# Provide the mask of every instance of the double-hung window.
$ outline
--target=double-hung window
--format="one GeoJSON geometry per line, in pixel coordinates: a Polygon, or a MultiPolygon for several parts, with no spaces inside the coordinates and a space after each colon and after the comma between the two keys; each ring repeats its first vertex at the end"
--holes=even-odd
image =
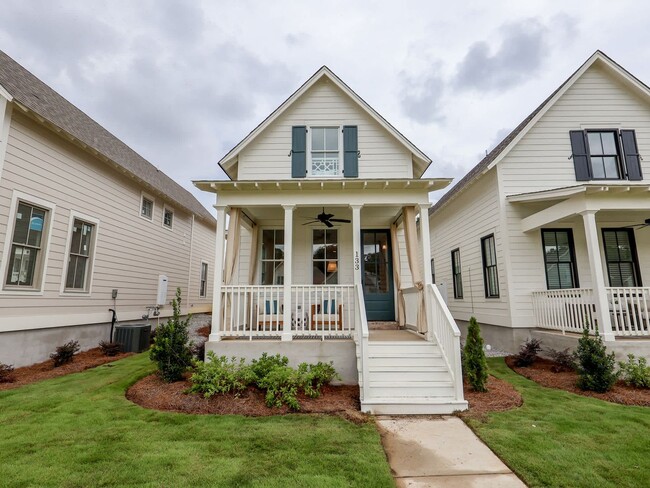
{"type": "Polygon", "coordinates": [[[261,285],[284,285],[284,229],[264,229],[262,232],[261,273],[261,285]]]}
{"type": "Polygon", "coordinates": [[[547,287],[548,290],[578,288],[579,286],[572,229],[542,229],[542,239],[547,287]]]}
{"type": "Polygon", "coordinates": [[[144,218],[151,221],[153,219],[154,199],[144,194],[142,194],[141,201],[140,215],[144,218]]]}
{"type": "Polygon", "coordinates": [[[482,255],[484,280],[485,296],[487,298],[499,298],[499,290],[498,273],[495,242],[494,234],[481,238],[482,255]]]}
{"type": "Polygon", "coordinates": [[[44,256],[44,235],[48,226],[49,210],[18,200],[14,221],[14,225],[5,284],[9,288],[30,289],[36,289],[40,287],[44,256]]]}
{"type": "Polygon", "coordinates": [[[595,179],[621,179],[621,161],[618,142],[618,134],[613,131],[588,131],[587,136],[592,177],[595,179]]]}
{"type": "Polygon", "coordinates": [[[310,130],[311,135],[310,139],[311,145],[310,151],[311,163],[311,176],[339,176],[341,173],[340,148],[339,141],[340,127],[311,127],[310,130]]]}
{"type": "Polygon", "coordinates": [[[69,252],[65,285],[65,291],[83,292],[88,291],[92,269],[92,255],[94,251],[94,244],[96,232],[96,227],[94,223],[88,222],[78,218],[74,218],[73,224],[69,252]]]}
{"type": "Polygon", "coordinates": [[[200,290],[199,295],[202,299],[207,296],[207,287],[208,267],[208,263],[204,262],[201,262],[200,285],[200,290]]]}
{"type": "Polygon", "coordinates": [[[174,214],[172,210],[166,207],[164,207],[163,212],[163,226],[167,228],[172,229],[173,228],[173,224],[174,214]]]}
{"type": "Polygon", "coordinates": [[[632,229],[624,228],[617,229],[603,229],[603,238],[605,249],[605,254],[610,287],[634,287],[641,286],[641,277],[640,275],[635,241],[632,229]]]}
{"type": "Polygon", "coordinates": [[[626,179],[634,181],[638,181],[643,179],[635,131],[628,129],[586,129],[588,130],[570,130],[570,139],[572,150],[572,157],[577,181],[604,180],[615,180],[626,179]]]}
{"type": "Polygon", "coordinates": [[[460,249],[456,249],[451,251],[451,257],[452,271],[454,294],[454,298],[459,299],[463,299],[463,288],[461,266],[460,249]]]}
{"type": "Polygon", "coordinates": [[[338,284],[338,229],[313,229],[312,265],[313,284],[319,284],[326,285],[338,284]]]}

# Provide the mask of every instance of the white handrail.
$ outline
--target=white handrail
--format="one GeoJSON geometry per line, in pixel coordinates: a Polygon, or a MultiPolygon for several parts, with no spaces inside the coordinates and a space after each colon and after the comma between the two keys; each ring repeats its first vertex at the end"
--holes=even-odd
{"type": "Polygon", "coordinates": [[[559,330],[564,334],[566,331],[581,333],[587,326],[592,332],[598,327],[594,293],[592,289],[584,288],[571,288],[554,290],[536,291],[532,293],[533,309],[538,327],[559,330]]]}
{"type": "Polygon", "coordinates": [[[464,401],[463,388],[462,369],[460,351],[460,331],[443,299],[441,294],[434,285],[428,284],[425,288],[427,304],[430,310],[431,320],[428,320],[429,326],[429,337],[433,337],[439,346],[453,380],[456,400],[460,401],[464,401]]]}
{"type": "Polygon", "coordinates": [[[650,287],[610,287],[606,289],[608,298],[612,328],[615,335],[626,336],[650,336],[650,287]]]}
{"type": "Polygon", "coordinates": [[[361,284],[355,285],[356,290],[357,330],[362,376],[362,400],[367,401],[369,398],[369,368],[368,349],[369,333],[367,317],[364,302],[363,292],[361,284]]]}

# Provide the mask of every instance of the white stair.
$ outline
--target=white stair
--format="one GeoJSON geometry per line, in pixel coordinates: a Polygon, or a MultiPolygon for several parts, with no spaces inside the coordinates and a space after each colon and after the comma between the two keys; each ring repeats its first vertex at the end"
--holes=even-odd
{"type": "Polygon", "coordinates": [[[363,379],[360,371],[360,386],[367,382],[366,394],[361,403],[362,411],[375,414],[447,414],[468,408],[464,400],[456,400],[453,378],[438,345],[424,340],[413,341],[380,341],[368,343],[368,377],[363,379]]]}

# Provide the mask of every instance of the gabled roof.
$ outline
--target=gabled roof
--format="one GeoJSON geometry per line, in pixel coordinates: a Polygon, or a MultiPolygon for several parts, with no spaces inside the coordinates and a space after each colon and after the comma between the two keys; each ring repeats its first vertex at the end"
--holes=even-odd
{"type": "Polygon", "coordinates": [[[650,97],[650,88],[639,80],[601,51],[598,50],[527,117],[514,129],[491,151],[473,168],[433,205],[429,212],[430,215],[438,211],[500,161],[556,102],[594,63],[599,62],[621,78],[629,85],[647,97],[650,97]]]}
{"type": "Polygon", "coordinates": [[[4,88],[17,106],[40,122],[58,131],[64,132],[77,144],[133,178],[150,189],[168,198],[173,203],[214,225],[215,220],[208,210],[190,193],[71,103],[28,71],[5,53],[0,50],[0,94],[4,88]]]}
{"type": "Polygon", "coordinates": [[[277,119],[281,115],[302,95],[323,78],[327,78],[346,94],[361,108],[393,136],[412,153],[416,168],[420,172],[415,177],[421,177],[431,163],[431,159],[419,149],[376,111],[327,67],[323,66],[276,109],[220,160],[219,164],[229,177],[232,178],[232,170],[237,162],[238,155],[252,140],[277,119]]]}

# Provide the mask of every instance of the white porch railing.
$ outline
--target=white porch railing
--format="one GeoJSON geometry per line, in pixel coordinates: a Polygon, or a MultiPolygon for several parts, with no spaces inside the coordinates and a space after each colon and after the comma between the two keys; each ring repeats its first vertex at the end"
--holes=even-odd
{"type": "Polygon", "coordinates": [[[360,363],[358,366],[361,372],[361,401],[369,399],[369,358],[368,354],[369,330],[364,301],[362,286],[358,284],[355,287],[355,305],[356,338],[359,351],[359,359],[360,363]]]}
{"type": "Polygon", "coordinates": [[[220,330],[221,335],[235,337],[276,337],[287,331],[294,336],[311,336],[323,339],[330,337],[351,336],[355,329],[355,306],[354,285],[292,285],[291,290],[291,300],[290,305],[285,301],[284,286],[240,285],[222,286],[222,305],[220,321],[221,325],[220,330]],[[285,306],[290,306],[291,312],[290,317],[291,323],[285,332],[284,313],[285,306]]]}
{"type": "Polygon", "coordinates": [[[607,293],[610,312],[612,330],[615,335],[624,336],[650,336],[650,287],[611,287],[606,289],[607,293]]]}
{"type": "Polygon", "coordinates": [[[538,327],[557,330],[564,332],[574,332],[581,333],[586,326],[594,333],[597,329],[597,319],[594,294],[592,289],[580,288],[570,289],[550,290],[533,292],[533,309],[538,327]]]}
{"type": "Polygon", "coordinates": [[[427,303],[427,307],[430,314],[428,318],[428,336],[434,339],[439,346],[449,371],[453,378],[456,400],[463,401],[463,385],[462,370],[460,350],[460,332],[442,296],[436,286],[428,284],[424,290],[427,303]]]}

